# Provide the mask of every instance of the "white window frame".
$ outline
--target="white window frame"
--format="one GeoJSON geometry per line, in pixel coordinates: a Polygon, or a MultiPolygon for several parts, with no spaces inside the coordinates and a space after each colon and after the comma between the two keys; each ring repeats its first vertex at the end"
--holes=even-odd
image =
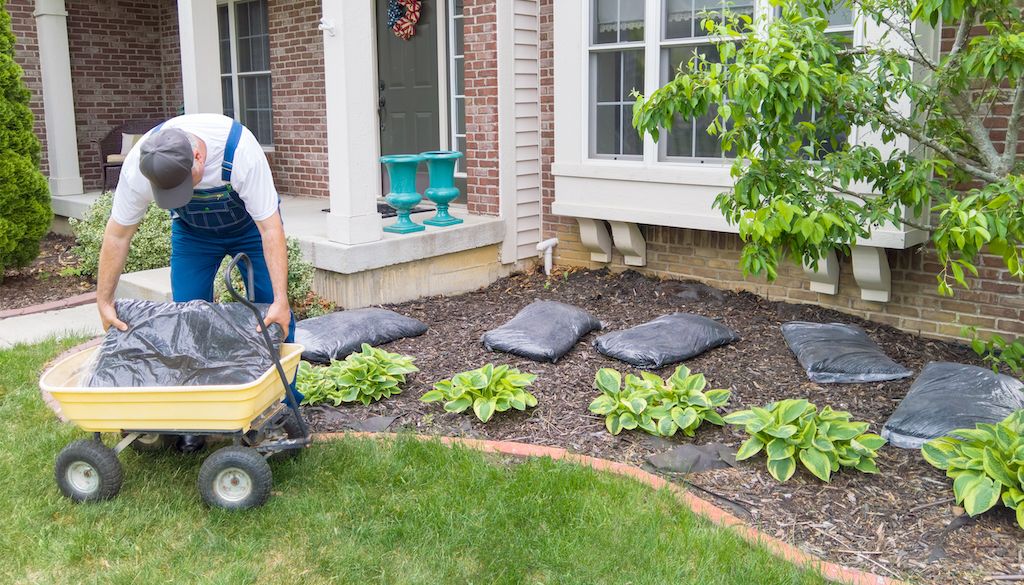
{"type": "MultiPolygon", "coordinates": [[[[237,42],[238,36],[236,17],[236,9],[237,5],[255,1],[267,2],[267,0],[220,0],[217,4],[217,8],[227,7],[228,20],[229,26],[230,55],[232,70],[228,73],[221,72],[220,78],[231,77],[233,111],[234,119],[241,122],[240,92],[239,78],[244,77],[266,76],[270,78],[271,92],[271,124],[273,127],[273,77],[270,69],[243,73],[239,71],[237,42]]],[[[260,143],[265,152],[274,152],[274,135],[272,130],[270,143],[260,143]]],[[[220,42],[218,29],[218,51],[220,42]]],[[[269,33],[269,21],[268,23],[268,35],[269,33]]],[[[218,52],[218,62],[220,57],[218,52]]]]}
{"type": "MultiPolygon", "coordinates": [[[[620,51],[642,47],[645,51],[643,93],[648,96],[669,81],[662,76],[665,65],[663,56],[667,49],[676,47],[705,45],[715,42],[715,37],[700,36],[666,39],[663,18],[666,0],[645,0],[645,33],[643,42],[593,44],[594,12],[595,0],[584,0],[583,15],[584,61],[587,65],[582,69],[586,80],[584,95],[587,122],[584,127],[584,160],[629,162],[642,161],[647,164],[724,167],[731,165],[734,159],[726,157],[668,156],[666,142],[655,143],[650,136],[643,136],[642,155],[613,155],[596,153],[596,104],[595,100],[597,79],[595,73],[593,54],[604,51],[620,51]]],[[[774,17],[774,9],[768,0],[754,0],[753,8],[755,24],[774,17]]],[[[853,39],[855,45],[861,43],[858,33],[856,13],[850,25],[829,26],[825,33],[839,32],[849,34],[853,39]]],[[[697,132],[706,131],[695,124],[693,129],[695,142],[697,132]]]]}
{"type": "MultiPolygon", "coordinates": [[[[466,138],[466,132],[458,133],[458,102],[462,100],[463,110],[463,124],[465,124],[466,110],[465,94],[458,94],[456,71],[461,68],[465,85],[465,55],[457,53],[456,40],[456,29],[462,26],[464,34],[465,4],[462,14],[456,14],[455,7],[455,0],[448,0],[444,3],[446,7],[447,33],[447,43],[448,94],[449,98],[447,106],[449,113],[448,118],[449,122],[447,130],[449,142],[449,149],[457,151],[459,143],[458,139],[462,138],[465,144],[466,138]]],[[[457,162],[455,176],[461,178],[467,178],[465,156],[457,162]]],[[[463,52],[465,49],[465,35],[463,35],[463,52]]]]}

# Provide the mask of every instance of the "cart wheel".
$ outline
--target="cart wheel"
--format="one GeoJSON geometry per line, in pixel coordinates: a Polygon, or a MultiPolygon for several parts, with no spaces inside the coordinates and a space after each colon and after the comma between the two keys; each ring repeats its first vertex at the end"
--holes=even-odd
{"type": "MultiPolygon", "coordinates": [[[[281,427],[288,439],[303,438],[303,433],[301,428],[293,413],[289,413],[281,427]]],[[[289,450],[280,451],[271,456],[276,461],[286,460],[294,458],[301,454],[304,449],[287,449],[289,450]]]]}
{"type": "MultiPolygon", "coordinates": [[[[148,453],[164,451],[174,446],[178,440],[178,435],[152,434],[143,434],[130,444],[130,448],[139,453],[148,453]]],[[[125,437],[128,433],[122,432],[120,436],[125,437]]]]}
{"type": "Polygon", "coordinates": [[[270,494],[272,486],[272,472],[269,465],[263,456],[253,448],[235,446],[229,446],[217,450],[204,461],[199,472],[198,487],[203,501],[209,506],[232,510],[258,507],[265,503],[270,494]]]}
{"type": "Polygon", "coordinates": [[[123,472],[121,464],[115,452],[110,448],[96,440],[80,440],[72,443],[63,449],[57,457],[55,469],[55,477],[59,488],[65,496],[77,502],[87,502],[111,499],[117,495],[123,483],[123,472]]]}

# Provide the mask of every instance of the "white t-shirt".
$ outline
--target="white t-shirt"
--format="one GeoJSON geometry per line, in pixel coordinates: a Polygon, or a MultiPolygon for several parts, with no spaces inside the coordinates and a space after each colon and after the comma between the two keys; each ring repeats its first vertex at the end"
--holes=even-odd
{"type": "MultiPolygon", "coordinates": [[[[264,220],[278,211],[279,199],[266,156],[260,144],[250,130],[244,127],[234,158],[230,183],[242,200],[249,215],[256,221],[264,220]]],[[[226,143],[233,120],[220,114],[193,114],[175,117],[163,124],[162,129],[179,128],[196,136],[206,143],[207,155],[203,177],[196,189],[206,189],[224,186],[221,169],[226,143]]],[[[148,206],[154,199],[150,182],[139,170],[140,146],[150,136],[148,132],[130,151],[123,163],[117,188],[114,195],[111,217],[117,223],[126,226],[138,224],[144,216],[148,206]]]]}

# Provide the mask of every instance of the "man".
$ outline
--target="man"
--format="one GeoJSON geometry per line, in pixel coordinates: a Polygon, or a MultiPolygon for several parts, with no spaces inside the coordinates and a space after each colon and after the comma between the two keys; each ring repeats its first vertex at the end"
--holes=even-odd
{"type": "MultiPolygon", "coordinates": [[[[213,300],[213,283],[223,258],[243,252],[253,261],[256,302],[271,304],[263,320],[281,325],[290,342],[294,336],[294,324],[287,298],[287,249],[279,207],[279,198],[264,151],[253,134],[236,121],[218,114],[195,114],[175,117],[148,132],[130,152],[124,161],[101,248],[97,288],[97,304],[103,328],[127,329],[129,325],[118,318],[113,301],[115,288],[123,269],[132,238],[151,201],[170,211],[172,218],[171,286],[174,301],[213,300]]],[[[179,445],[185,452],[199,449],[203,441],[187,437],[179,445]]]]}

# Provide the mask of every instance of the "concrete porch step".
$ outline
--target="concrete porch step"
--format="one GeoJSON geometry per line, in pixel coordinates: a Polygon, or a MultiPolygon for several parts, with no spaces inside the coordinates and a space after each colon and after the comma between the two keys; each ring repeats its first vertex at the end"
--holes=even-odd
{"type": "Polygon", "coordinates": [[[122,274],[115,294],[115,298],[128,298],[161,302],[168,302],[172,301],[170,274],[170,267],[149,270],[122,274]]]}

